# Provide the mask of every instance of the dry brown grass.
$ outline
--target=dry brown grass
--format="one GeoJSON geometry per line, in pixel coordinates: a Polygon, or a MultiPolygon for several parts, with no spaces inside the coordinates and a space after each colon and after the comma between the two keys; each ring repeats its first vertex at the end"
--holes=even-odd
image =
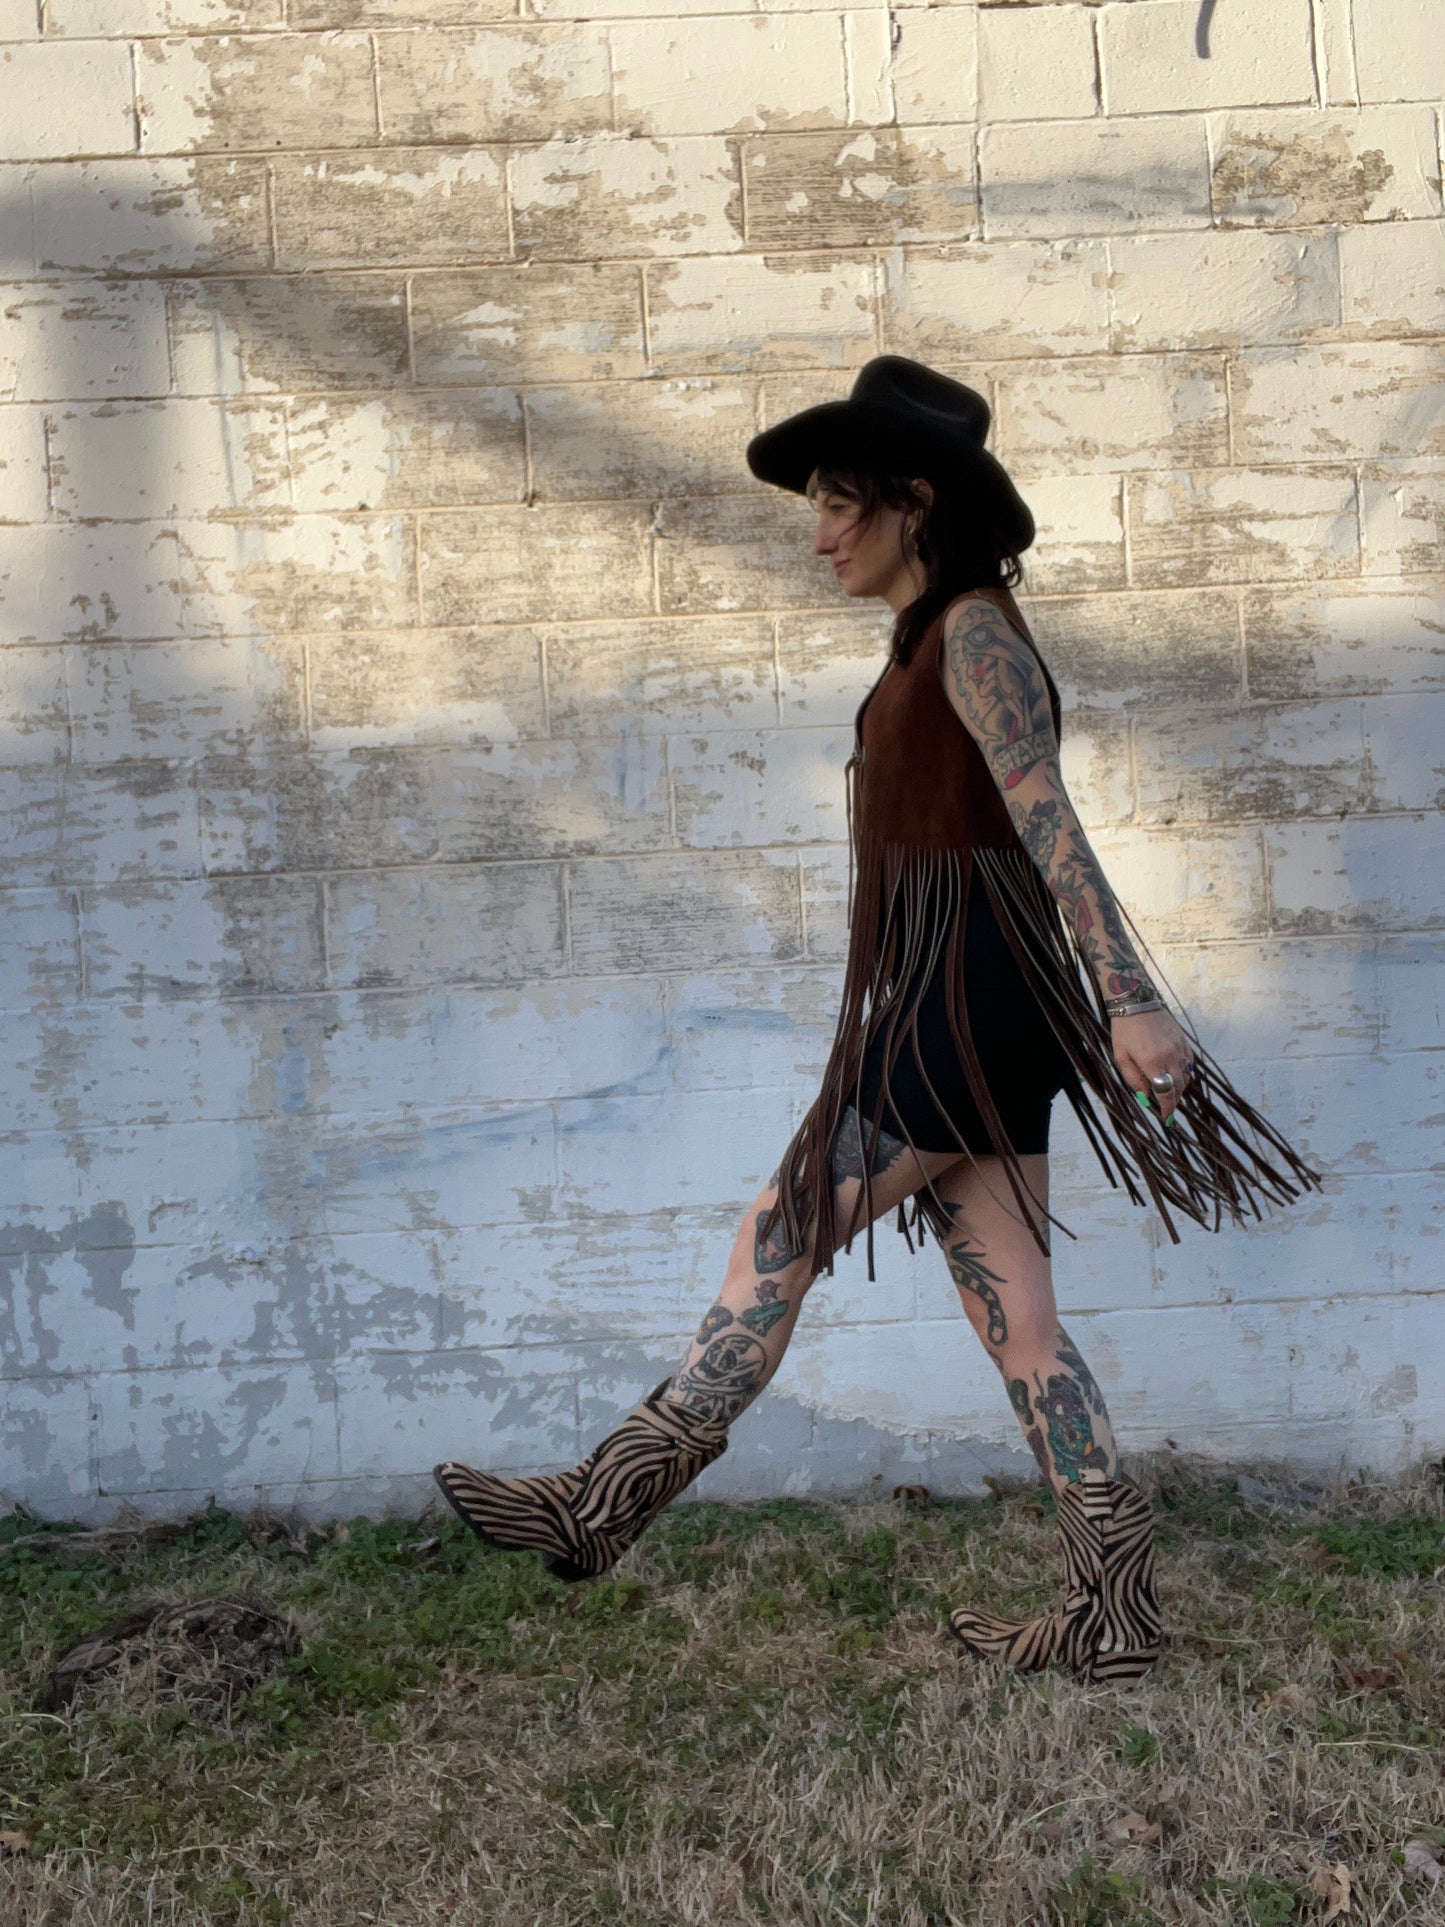
{"type": "Polygon", "coordinates": [[[486,1552],[447,1517],[289,1536],[272,1521],[208,1512],[170,1546],[69,1562],[22,1549],[0,1560],[0,1825],[29,1837],[0,1867],[4,1927],[251,1923],[678,1927],[787,1922],[802,1927],[1154,1927],[1154,1923],[1445,1922],[1445,1886],[1427,1872],[1432,1849],[1444,1860],[1445,1494],[1438,1465],[1396,1484],[1341,1485],[1303,1508],[1244,1501],[1229,1475],[1163,1458],[1131,1467],[1158,1506],[1160,1586],[1169,1637],[1163,1662],[1138,1688],[1084,1687],[1060,1672],[1029,1680],[972,1660],[940,1630],[947,1606],[971,1597],[1032,1610],[1056,1596],[1052,1495],[1036,1487],[997,1502],[675,1505],[607,1581],[568,1589],[529,1560],[486,1552]],[[229,1710],[152,1660],[101,1675],[57,1715],[36,1711],[50,1666],[74,1638],[139,1605],[226,1593],[293,1615],[305,1647],[229,1710]]]}

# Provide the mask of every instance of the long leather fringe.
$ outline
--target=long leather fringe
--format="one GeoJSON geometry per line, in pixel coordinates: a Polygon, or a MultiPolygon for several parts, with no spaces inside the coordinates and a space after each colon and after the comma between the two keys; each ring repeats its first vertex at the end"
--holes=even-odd
{"type": "MultiPolygon", "coordinates": [[[[835,1249],[850,1250],[861,1219],[866,1231],[868,1277],[875,1278],[871,1171],[891,1076],[906,1049],[931,1092],[916,1030],[922,992],[943,952],[947,1016],[958,1055],[1005,1178],[1037,1244],[1048,1252],[1045,1221],[1074,1236],[1032,1193],[984,1081],[964,1004],[962,943],[970,891],[983,888],[1017,960],[1066,1054],[1072,1071],[1063,1088],[1110,1183],[1139,1205],[1154,1203],[1173,1242],[1179,1242],[1174,1213],[1217,1231],[1226,1212],[1235,1222],[1262,1217],[1261,1199],[1281,1205],[1321,1186],[1321,1178],[1230,1082],[1186,1022],[1195,1068],[1166,1131],[1157,1111],[1144,1112],[1113,1056],[1111,1032],[1096,981],[1044,879],[1022,846],[926,850],[863,840],[854,874],[850,780],[849,956],[835,1038],[818,1095],[780,1161],[778,1198],[762,1230],[766,1236],[781,1221],[789,1250],[808,1252],[813,1273],[833,1272],[835,1249]],[[847,1105],[857,1108],[864,1166],[860,1193],[840,1238],[832,1149],[847,1105]],[[880,1036],[885,1065],[872,1113],[864,1115],[860,1080],[866,1052],[880,1036]]],[[[947,1207],[926,1182],[912,1198],[912,1222],[921,1239],[925,1225],[942,1241],[952,1226],[947,1207]]],[[[908,1238],[908,1212],[900,1205],[897,1228],[908,1238]]],[[[974,1156],[959,1137],[959,1154],[974,1156]]]]}

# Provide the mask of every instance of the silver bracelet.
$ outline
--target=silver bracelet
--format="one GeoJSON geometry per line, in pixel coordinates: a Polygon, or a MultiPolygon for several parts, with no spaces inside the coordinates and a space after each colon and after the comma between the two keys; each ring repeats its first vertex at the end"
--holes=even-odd
{"type": "Polygon", "coordinates": [[[1163,1001],[1156,996],[1141,1001],[1125,999],[1106,1000],[1104,1007],[1106,1016],[1111,1019],[1161,1010],[1165,1008],[1163,1001]]]}

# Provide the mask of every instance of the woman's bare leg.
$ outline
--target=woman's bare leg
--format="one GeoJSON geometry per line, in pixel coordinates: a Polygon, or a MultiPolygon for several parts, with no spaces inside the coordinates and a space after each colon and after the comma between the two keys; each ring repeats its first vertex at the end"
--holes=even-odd
{"type": "MultiPolygon", "coordinates": [[[[781,1363],[806,1292],[815,1276],[805,1256],[789,1251],[781,1221],[766,1241],[759,1229],[777,1195],[777,1172],[742,1222],[720,1289],[663,1397],[733,1421],[758,1395],[781,1363]]],[[[875,1219],[895,1209],[928,1179],[936,1180],[958,1160],[953,1154],[914,1153],[896,1139],[880,1133],[872,1158],[872,1214],[875,1219]]],[[[837,1137],[833,1175],[838,1197],[837,1221],[841,1227],[850,1222],[863,1175],[862,1151],[855,1113],[849,1110],[837,1137]]]]}
{"type": "MultiPolygon", "coordinates": [[[[1058,1319],[1049,1257],[1040,1250],[1022,1219],[998,1158],[961,1162],[934,1187],[953,1212],[954,1228],[944,1252],[967,1317],[1004,1379],[1010,1401],[1044,1477],[1059,1490],[1088,1466],[1117,1478],[1117,1451],[1102,1391],[1058,1319]]],[[[1048,1199],[1048,1162],[1046,1153],[1019,1158],[1029,1188],[1046,1206],[1048,1199]]]]}

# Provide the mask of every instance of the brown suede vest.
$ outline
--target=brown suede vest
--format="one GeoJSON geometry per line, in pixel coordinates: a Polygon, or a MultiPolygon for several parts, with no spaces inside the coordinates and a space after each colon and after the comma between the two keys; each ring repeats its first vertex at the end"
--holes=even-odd
{"type": "MultiPolygon", "coordinates": [[[[942,611],[922,636],[907,666],[891,661],[858,711],[854,759],[856,807],[860,834],[880,843],[931,849],[1004,848],[1019,840],[985,755],[952,706],[943,683],[942,638],[946,611],[942,611]]],[[[1029,629],[1011,593],[1002,589],[975,591],[996,603],[1038,654],[1029,629]]],[[[1062,730],[1061,704],[1054,681],[1040,656],[1057,734],[1062,730]]]]}
{"type": "MultiPolygon", "coordinates": [[[[940,964],[947,1022],[969,1089],[1024,1225],[1047,1253],[1046,1222],[1060,1223],[1029,1187],[982,1072],[967,1011],[964,931],[971,892],[982,891],[1072,1067],[1063,1089],[1111,1184],[1121,1184],[1133,1203],[1154,1203],[1172,1240],[1178,1241],[1171,1210],[1217,1229],[1224,1211],[1238,1222],[1260,1213],[1260,1198],[1285,1204],[1321,1179],[1233,1086],[1191,1030],[1195,1067],[1169,1131],[1141,1108],[1114,1055],[1103,1000],[1086,953],[1017,833],[984,753],[949,701],[939,665],[944,615],[929,626],[907,666],[891,660],[859,709],[847,778],[851,857],[849,946],[837,1029],[817,1096],[781,1158],[776,1202],[760,1221],[760,1237],[781,1225],[789,1250],[808,1251],[814,1271],[831,1270],[839,1239],[846,1250],[860,1224],[866,1227],[869,1277],[873,1276],[871,1163],[892,1068],[906,1049],[920,1062],[918,1020],[923,984],[940,964]],[[864,1053],[877,1040],[887,1053],[880,1093],[869,1115],[858,1118],[864,1172],[846,1224],[840,1225],[835,1145],[846,1107],[860,1105],[864,1053]]],[[[944,1240],[953,1233],[952,1209],[926,1182],[913,1198],[913,1223],[944,1240]]],[[[1011,594],[985,590],[1029,643],[1033,640],[1011,594]]],[[[1057,690],[1040,657],[1057,732],[1062,721],[1057,690]]]]}

